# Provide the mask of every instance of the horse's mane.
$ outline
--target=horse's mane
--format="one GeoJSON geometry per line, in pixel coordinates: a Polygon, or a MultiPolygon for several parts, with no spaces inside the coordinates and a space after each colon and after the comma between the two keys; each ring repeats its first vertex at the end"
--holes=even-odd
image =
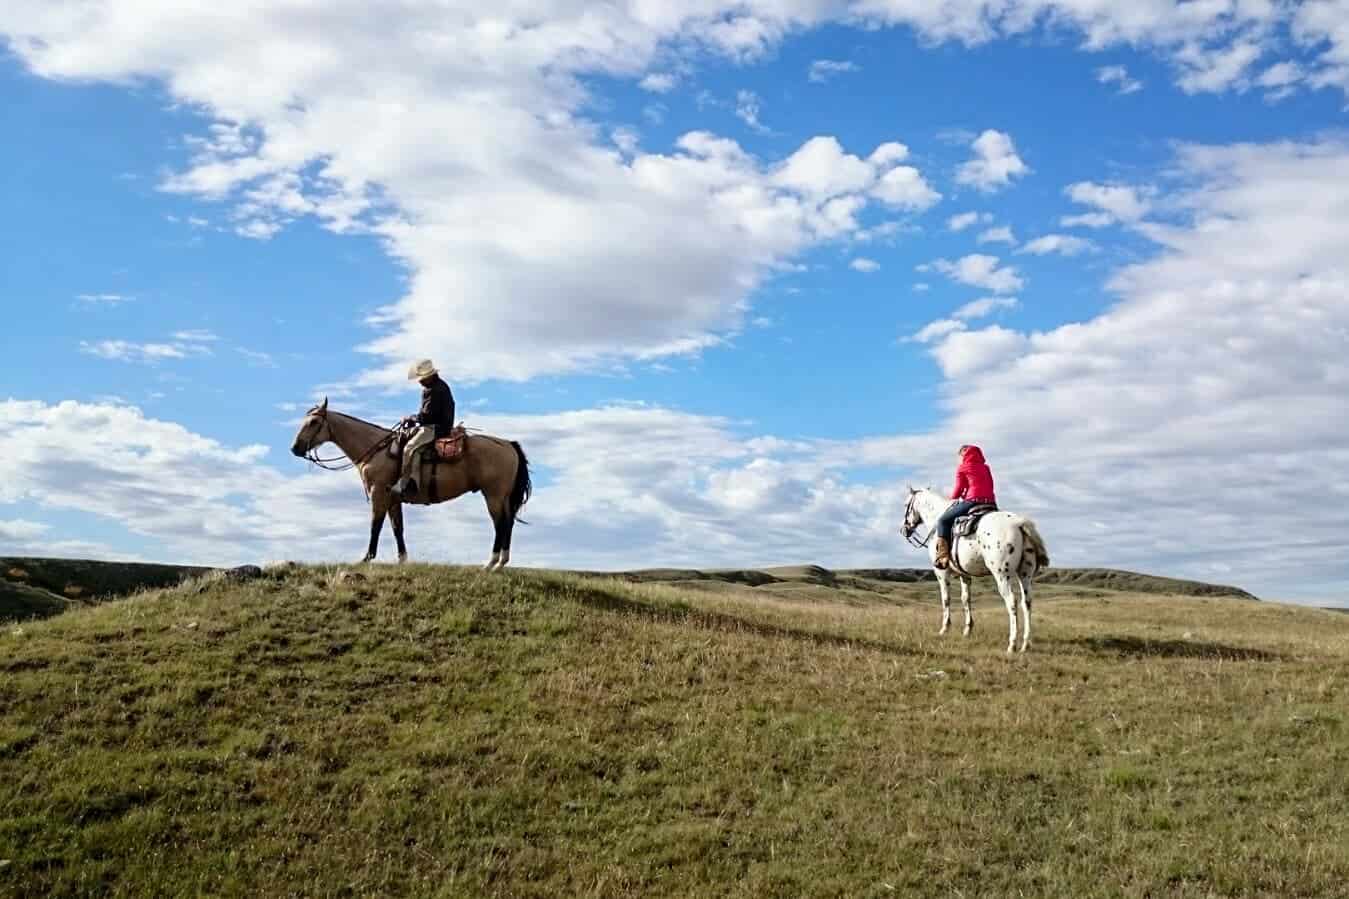
{"type": "MultiPolygon", "coordinates": [[[[391,431],[392,429],[382,425],[362,419],[356,416],[329,409],[323,412],[324,414],[330,416],[334,415],[371,427],[386,431],[391,431]]],[[[312,415],[318,413],[322,408],[322,404],[317,404],[308,411],[307,415],[312,415]]]]}

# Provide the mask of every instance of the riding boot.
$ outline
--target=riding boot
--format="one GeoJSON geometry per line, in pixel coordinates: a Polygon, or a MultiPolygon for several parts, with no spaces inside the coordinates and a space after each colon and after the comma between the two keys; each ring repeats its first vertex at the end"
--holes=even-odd
{"type": "Polygon", "coordinates": [[[934,567],[938,569],[945,570],[949,565],[951,548],[949,540],[942,537],[938,537],[936,547],[936,556],[934,562],[934,567]]]}
{"type": "Polygon", "coordinates": [[[415,480],[409,477],[403,477],[391,488],[391,492],[396,496],[415,496],[418,491],[417,484],[415,480]]]}

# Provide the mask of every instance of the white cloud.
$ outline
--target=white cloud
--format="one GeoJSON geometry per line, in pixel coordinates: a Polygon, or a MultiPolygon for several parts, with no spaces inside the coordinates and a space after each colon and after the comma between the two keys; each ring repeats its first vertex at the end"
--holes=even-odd
{"type": "Polygon", "coordinates": [[[191,353],[191,348],[180,344],[158,343],[138,343],[121,340],[103,340],[94,342],[80,341],[80,351],[85,354],[109,360],[146,363],[153,363],[165,360],[186,359],[191,353]]]}
{"type": "Polygon", "coordinates": [[[912,212],[923,212],[940,202],[942,195],[934,189],[930,185],[915,167],[899,165],[891,169],[881,176],[871,194],[890,207],[912,212]]]}
{"type": "Polygon", "coordinates": [[[962,329],[953,332],[933,348],[932,352],[946,377],[952,380],[964,379],[975,373],[1000,367],[1026,348],[1027,341],[1023,334],[997,326],[973,331],[962,329]]]}
{"type": "Polygon", "coordinates": [[[761,99],[752,91],[743,89],[737,92],[735,108],[735,114],[753,130],[760,133],[767,133],[771,131],[760,121],[761,107],[761,99]]]}
{"type": "Polygon", "coordinates": [[[1176,83],[1186,93],[1221,92],[1234,86],[1245,87],[1245,72],[1260,58],[1264,51],[1261,45],[1253,41],[1239,41],[1228,46],[1213,48],[1194,42],[1183,45],[1177,53],[1176,58],[1183,72],[1176,83]]]}
{"type": "Polygon", "coordinates": [[[1114,222],[1135,223],[1147,215],[1151,208],[1152,189],[1119,184],[1100,184],[1092,182],[1077,182],[1065,188],[1065,195],[1078,204],[1094,207],[1098,212],[1066,217],[1061,221],[1065,226],[1082,225],[1090,227],[1101,227],[1114,222]]]}
{"type": "Polygon", "coordinates": [[[1117,86],[1117,94],[1126,95],[1140,91],[1144,86],[1143,82],[1130,76],[1126,67],[1121,65],[1099,67],[1096,71],[1097,81],[1102,84],[1117,86]]]}
{"type": "Polygon", "coordinates": [[[616,147],[626,155],[630,156],[638,150],[640,143],[640,133],[629,127],[620,126],[611,132],[611,139],[616,147]]]}
{"type": "Polygon", "coordinates": [[[915,292],[928,292],[930,289],[930,284],[926,282],[918,282],[912,285],[912,290],[915,292]]]}
{"type": "Polygon", "coordinates": [[[939,319],[931,322],[907,339],[912,342],[929,343],[947,337],[953,333],[964,330],[966,326],[964,322],[954,319],[939,319]]]}
{"type": "Polygon", "coordinates": [[[1113,215],[1103,212],[1092,212],[1060,217],[1060,225],[1064,227],[1077,227],[1100,228],[1107,227],[1115,223],[1116,219],[1113,215]]]}
{"type": "MultiPolygon", "coordinates": [[[[529,509],[532,527],[516,529],[514,555],[518,564],[611,568],[647,565],[787,564],[811,557],[856,564],[894,552],[893,517],[903,513],[898,489],[849,484],[830,455],[814,445],[743,433],[723,419],[689,415],[656,407],[619,405],[543,416],[477,416],[474,424],[521,442],[535,461],[538,488],[529,509]],[[755,529],[742,526],[747,512],[755,515],[755,529]]],[[[283,467],[266,464],[264,447],[229,447],[124,406],[0,402],[0,450],[11,463],[0,489],[0,503],[26,502],[38,512],[84,513],[153,543],[164,558],[184,563],[231,564],[274,558],[329,560],[359,557],[368,535],[368,507],[356,476],[307,469],[286,455],[283,467]],[[70,471],[49,464],[76,451],[90,461],[70,471]]],[[[408,542],[415,559],[477,563],[491,550],[491,532],[481,502],[468,497],[445,506],[408,509],[408,542]]],[[[393,557],[392,535],[386,531],[383,556],[393,557]]],[[[50,536],[24,525],[22,533],[50,536]]]]}
{"type": "Polygon", "coordinates": [[[931,264],[934,268],[956,282],[985,289],[998,293],[1010,293],[1021,289],[1025,284],[1013,266],[1001,267],[998,257],[982,254],[971,254],[954,261],[943,259],[934,260],[931,264]]]}
{"type": "MultiPolygon", "coordinates": [[[[1273,29],[1287,23],[1310,57],[1308,84],[1340,84],[1349,40],[1331,3],[1237,2],[1110,4],[1089,0],[956,0],[936,5],[900,0],[715,0],[694,4],[539,4],[488,11],[466,0],[402,5],[398,16],[382,15],[358,0],[335,0],[299,18],[281,6],[223,8],[200,0],[171,4],[92,4],[80,17],[44,0],[11,0],[0,12],[0,28],[12,52],[39,76],[93,82],[158,81],[173,101],[213,119],[192,145],[193,161],[164,187],[229,204],[231,228],[262,240],[304,215],[337,232],[371,231],[409,271],[407,294],[372,318],[372,380],[389,380],[410,357],[431,354],[458,360],[456,376],[522,378],[680,351],[733,332],[763,271],[837,234],[801,226],[819,212],[763,184],[763,164],[681,151],[622,158],[590,119],[589,76],[627,78],[658,90],[671,86],[652,65],[678,72],[693,54],[709,50],[739,61],[769,52],[789,33],[831,22],[909,27],[924,40],[974,43],[1054,29],[1078,36],[1086,51],[1125,45],[1152,50],[1175,63],[1191,90],[1240,85],[1259,58],[1281,52],[1273,29]],[[621,238],[634,232],[665,235],[645,253],[621,238]],[[521,295],[537,298],[529,316],[512,300],[521,295]],[[689,259],[678,271],[661,272],[668,259],[689,259]],[[445,141],[445,134],[474,134],[473,141],[445,141]]],[[[1025,166],[1004,134],[986,131],[964,182],[991,190],[1024,174],[1025,166]]],[[[907,211],[928,208],[936,195],[914,170],[884,173],[874,196],[907,211]]]]}
{"type": "Polygon", "coordinates": [[[996,130],[986,130],[972,142],[975,158],[962,164],[956,172],[956,181],[961,184],[971,186],[981,191],[992,192],[1010,185],[1013,179],[1027,174],[1030,170],[1019,156],[1010,135],[996,130]]]}
{"type": "Polygon", "coordinates": [[[820,59],[812,62],[809,68],[808,81],[815,83],[822,83],[839,74],[859,71],[860,67],[855,62],[820,59]]]}
{"type": "Polygon", "coordinates": [[[1001,226],[987,229],[979,234],[977,238],[977,243],[981,244],[992,243],[1003,243],[1011,245],[1016,245],[1016,239],[1010,226],[1001,226]]]}
{"type": "Polygon", "coordinates": [[[959,320],[966,321],[985,317],[997,311],[1018,308],[1019,300],[1013,297],[995,296],[982,298],[965,304],[955,312],[953,317],[959,320]]]}
{"type": "Polygon", "coordinates": [[[994,219],[990,213],[970,211],[953,215],[947,219],[947,229],[953,232],[958,232],[979,224],[989,223],[994,219]]]}
{"type": "MultiPolygon", "coordinates": [[[[1120,300],[1103,315],[1036,334],[994,330],[954,333],[932,346],[950,380],[945,387],[950,418],[932,438],[938,447],[976,440],[986,447],[997,475],[1002,505],[1036,514],[1063,565],[1108,559],[1112,565],[1241,583],[1271,597],[1342,590],[1349,568],[1339,549],[1349,521],[1348,493],[1323,475],[1349,465],[1349,428],[1341,411],[1349,379],[1349,271],[1345,264],[1349,233],[1349,142],[1339,141],[1181,148],[1175,167],[1189,186],[1171,197],[1192,224],[1157,230],[1160,254],[1119,271],[1111,283],[1120,300]]],[[[931,477],[947,477],[945,453],[905,438],[875,444],[874,455],[932,452],[931,477]]]]}
{"type": "Polygon", "coordinates": [[[1044,255],[1055,254],[1067,256],[1073,256],[1094,250],[1095,246],[1091,241],[1071,235],[1053,234],[1047,234],[1031,240],[1021,247],[1017,252],[1038,255],[1044,255]]]}
{"type": "Polygon", "coordinates": [[[196,344],[217,342],[220,338],[209,330],[199,329],[190,329],[174,332],[172,336],[174,340],[183,342],[196,344]]]}
{"type": "Polygon", "coordinates": [[[877,271],[881,268],[880,264],[874,260],[862,257],[851,259],[850,266],[853,270],[866,273],[871,273],[877,271]]]}
{"type": "Polygon", "coordinates": [[[50,525],[21,519],[0,520],[0,539],[9,542],[29,541],[39,538],[51,530],[50,525]]]}
{"type": "Polygon", "coordinates": [[[644,90],[654,93],[668,93],[674,90],[678,84],[678,77],[670,73],[652,73],[643,77],[639,82],[639,86],[644,90]]]}

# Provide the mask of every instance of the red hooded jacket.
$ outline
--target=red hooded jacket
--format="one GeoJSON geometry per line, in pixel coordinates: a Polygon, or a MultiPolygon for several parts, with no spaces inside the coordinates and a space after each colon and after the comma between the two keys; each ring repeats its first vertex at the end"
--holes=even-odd
{"type": "Polygon", "coordinates": [[[978,502],[996,503],[993,477],[980,448],[976,446],[969,446],[966,451],[957,469],[955,485],[951,498],[955,500],[963,499],[978,502]]]}

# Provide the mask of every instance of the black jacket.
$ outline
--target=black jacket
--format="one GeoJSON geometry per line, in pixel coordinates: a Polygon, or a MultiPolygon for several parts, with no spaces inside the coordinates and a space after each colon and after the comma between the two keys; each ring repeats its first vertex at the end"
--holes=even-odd
{"type": "Polygon", "coordinates": [[[448,437],[455,423],[455,401],[449,385],[436,374],[428,387],[424,385],[420,409],[416,419],[419,425],[434,427],[436,438],[448,437]]]}

